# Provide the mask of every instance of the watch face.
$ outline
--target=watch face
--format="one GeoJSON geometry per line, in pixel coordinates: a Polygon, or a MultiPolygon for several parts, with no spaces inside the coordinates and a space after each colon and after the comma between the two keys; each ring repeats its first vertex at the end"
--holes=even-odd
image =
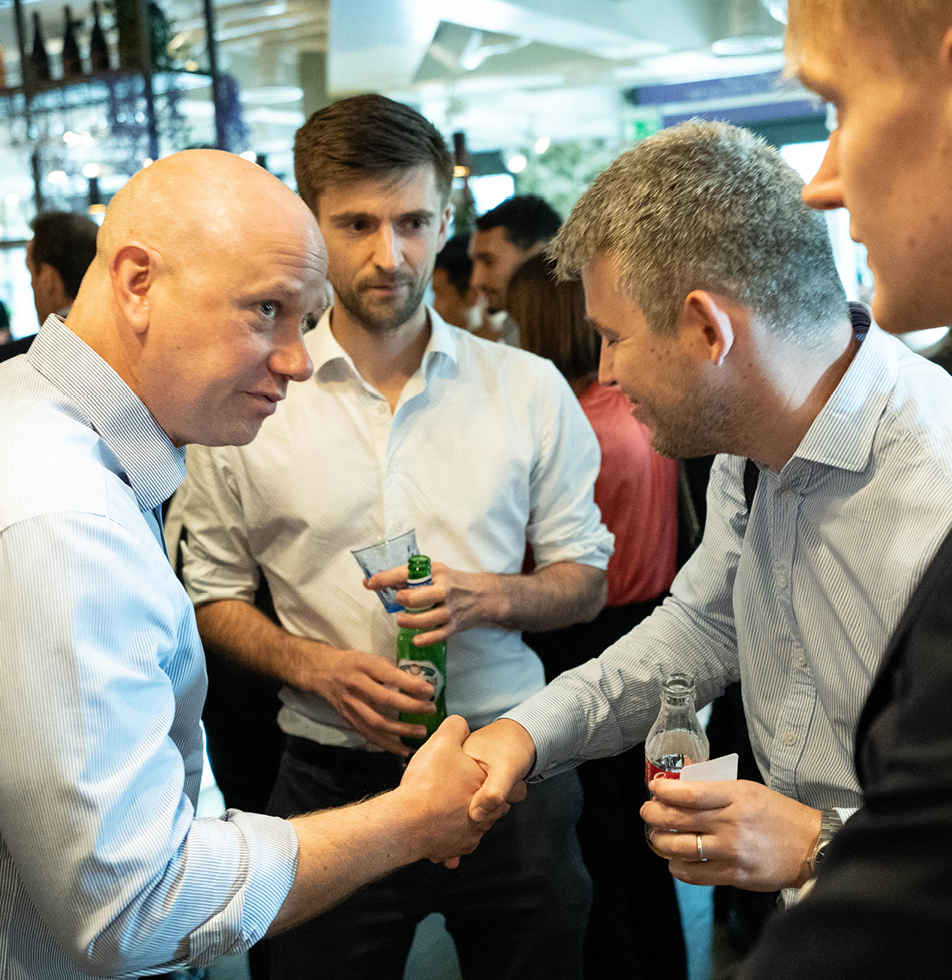
{"type": "Polygon", "coordinates": [[[812,859],[812,866],[814,875],[823,864],[830,841],[826,840],[818,844],[812,859]]]}

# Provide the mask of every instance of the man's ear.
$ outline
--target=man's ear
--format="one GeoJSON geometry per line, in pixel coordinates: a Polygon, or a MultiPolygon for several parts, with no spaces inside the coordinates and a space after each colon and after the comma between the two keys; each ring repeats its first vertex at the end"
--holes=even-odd
{"type": "Polygon", "coordinates": [[[454,207],[452,202],[448,202],[440,217],[440,226],[437,244],[437,253],[442,250],[447,241],[449,225],[453,214],[454,207]]]}
{"type": "Polygon", "coordinates": [[[124,317],[137,333],[144,333],[149,324],[150,312],[150,290],[154,282],[156,273],[156,256],[143,246],[133,243],[122,246],[115,254],[110,267],[111,279],[116,302],[124,317]]]}
{"type": "Polygon", "coordinates": [[[709,361],[720,367],[735,342],[735,330],[732,317],[736,315],[737,304],[720,295],[703,290],[693,290],[685,299],[679,324],[682,338],[692,347],[701,360],[709,361]]]}

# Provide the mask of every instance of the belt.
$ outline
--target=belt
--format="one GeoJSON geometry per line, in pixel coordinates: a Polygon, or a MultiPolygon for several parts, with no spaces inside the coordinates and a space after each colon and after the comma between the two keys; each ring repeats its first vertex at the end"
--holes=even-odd
{"type": "Polygon", "coordinates": [[[293,756],[307,763],[339,772],[358,773],[375,776],[394,776],[398,783],[406,766],[405,760],[401,757],[385,751],[375,752],[338,746],[329,746],[298,736],[286,735],[286,750],[293,756]]]}

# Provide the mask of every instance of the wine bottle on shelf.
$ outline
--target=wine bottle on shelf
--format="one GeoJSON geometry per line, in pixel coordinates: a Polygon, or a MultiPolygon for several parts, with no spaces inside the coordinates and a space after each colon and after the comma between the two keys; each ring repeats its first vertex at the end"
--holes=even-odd
{"type": "Polygon", "coordinates": [[[49,57],[44,43],[40,13],[33,12],[34,40],[30,60],[30,68],[34,81],[39,82],[49,81],[51,77],[49,57]]]}
{"type": "Polygon", "coordinates": [[[108,46],[104,30],[101,25],[98,0],[92,0],[93,25],[90,40],[89,54],[90,58],[90,68],[93,73],[109,71],[111,66],[108,46]]]}
{"type": "Polygon", "coordinates": [[[75,79],[80,77],[84,74],[82,61],[74,27],[70,6],[66,5],[64,9],[65,25],[63,38],[62,55],[63,79],[75,79]]]}

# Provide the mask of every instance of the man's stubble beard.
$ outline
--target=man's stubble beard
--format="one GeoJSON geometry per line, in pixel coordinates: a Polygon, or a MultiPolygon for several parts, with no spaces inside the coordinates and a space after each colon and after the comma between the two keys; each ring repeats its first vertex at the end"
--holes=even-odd
{"type": "Polygon", "coordinates": [[[659,455],[673,459],[690,458],[735,452],[735,445],[748,443],[744,435],[749,428],[750,419],[746,417],[746,407],[738,401],[735,393],[708,389],[704,391],[693,390],[691,396],[682,399],[666,412],[662,424],[655,419],[649,427],[651,434],[650,440],[652,447],[659,455]]]}
{"type": "Polygon", "coordinates": [[[403,302],[391,308],[389,314],[379,315],[365,299],[366,294],[363,289],[339,288],[335,287],[335,298],[347,309],[349,313],[371,333],[384,333],[397,330],[412,318],[420,307],[424,298],[429,278],[411,281],[411,290],[403,302]]]}

